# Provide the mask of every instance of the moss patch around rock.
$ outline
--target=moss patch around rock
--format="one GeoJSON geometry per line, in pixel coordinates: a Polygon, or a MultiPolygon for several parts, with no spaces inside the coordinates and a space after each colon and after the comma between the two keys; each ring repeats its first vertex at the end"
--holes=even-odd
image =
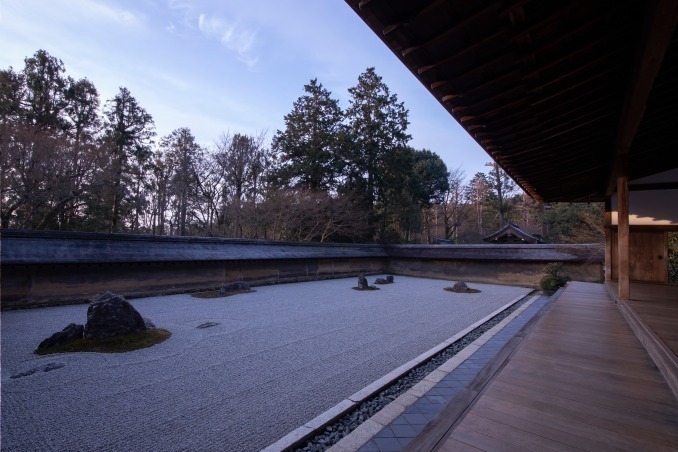
{"type": "Polygon", "coordinates": [[[470,288],[463,291],[458,291],[451,287],[447,287],[443,290],[458,293],[477,293],[482,292],[478,289],[474,289],[470,288]]]}
{"type": "Polygon", "coordinates": [[[220,298],[227,297],[233,295],[247,293],[253,293],[257,291],[253,290],[249,290],[237,291],[229,292],[221,295],[217,289],[216,291],[202,292],[192,294],[191,296],[197,298],[220,298]]]}
{"type": "Polygon", "coordinates": [[[90,339],[79,339],[64,346],[34,351],[39,355],[45,355],[59,353],[88,352],[111,353],[122,353],[147,348],[165,341],[172,335],[167,329],[155,328],[118,337],[114,337],[96,340],[90,339]]]}

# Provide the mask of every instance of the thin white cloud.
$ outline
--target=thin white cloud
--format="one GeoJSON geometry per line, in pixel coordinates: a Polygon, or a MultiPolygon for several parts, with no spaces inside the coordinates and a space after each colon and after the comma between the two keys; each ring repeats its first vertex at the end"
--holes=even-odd
{"type": "Polygon", "coordinates": [[[218,40],[223,46],[237,55],[238,60],[246,64],[251,69],[255,66],[259,59],[259,57],[255,50],[257,30],[246,27],[236,22],[230,23],[216,16],[208,16],[207,14],[201,13],[198,18],[198,28],[206,37],[218,40]]]}
{"type": "Polygon", "coordinates": [[[87,13],[88,17],[91,14],[103,20],[127,27],[139,27],[143,25],[144,20],[143,16],[134,13],[128,10],[97,2],[85,1],[81,1],[80,5],[83,11],[87,13]]]}

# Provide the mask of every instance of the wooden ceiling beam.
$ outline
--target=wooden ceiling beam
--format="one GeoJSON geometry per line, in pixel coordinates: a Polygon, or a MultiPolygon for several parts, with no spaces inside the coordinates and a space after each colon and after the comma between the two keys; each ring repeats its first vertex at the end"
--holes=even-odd
{"type": "MultiPolygon", "coordinates": [[[[447,0],[433,0],[428,3],[421,8],[415,13],[410,16],[404,20],[387,25],[383,27],[382,32],[383,36],[386,37],[394,31],[402,27],[402,26],[415,21],[423,15],[435,8],[447,0]]],[[[362,2],[360,4],[360,10],[363,7],[362,2]]]]}
{"type": "Polygon", "coordinates": [[[519,136],[516,132],[516,138],[511,138],[508,144],[502,143],[502,138],[503,134],[496,135],[489,133],[477,138],[481,140],[492,139],[494,143],[504,146],[508,149],[520,149],[520,151],[514,152],[514,156],[520,155],[526,152],[532,152],[542,147],[546,146],[543,134],[557,131],[574,123],[586,120],[589,118],[596,118],[611,115],[602,108],[590,111],[583,115],[564,122],[555,122],[551,121],[540,124],[540,128],[534,133],[526,133],[519,136]],[[523,151],[524,147],[528,147],[523,151]]]}
{"type": "Polygon", "coordinates": [[[597,66],[605,67],[604,60],[609,57],[609,55],[605,55],[591,61],[587,64],[583,64],[569,71],[563,72],[558,76],[552,79],[544,81],[544,82],[538,85],[533,87],[528,90],[528,93],[534,93],[550,86],[556,83],[560,82],[578,74],[585,71],[589,71],[597,66]]]}
{"type": "Polygon", "coordinates": [[[624,163],[627,159],[632,142],[635,137],[656,77],[660,69],[667,50],[670,45],[678,23],[678,3],[674,0],[656,0],[649,3],[649,9],[640,54],[636,57],[635,70],[630,81],[629,88],[626,95],[618,129],[618,133],[615,146],[615,156],[607,182],[606,195],[611,196],[616,188],[617,177],[625,172],[624,163]]]}
{"type": "Polygon", "coordinates": [[[599,104],[613,96],[609,91],[602,91],[603,87],[599,87],[594,90],[589,90],[571,98],[564,102],[558,104],[548,105],[542,104],[539,109],[532,107],[528,110],[529,116],[521,118],[517,115],[512,117],[496,118],[493,122],[493,128],[487,130],[496,133],[505,132],[512,136],[526,124],[531,129],[524,132],[530,132],[536,128],[536,132],[543,124],[543,122],[560,116],[565,117],[569,116],[570,112],[577,114],[584,109],[585,100],[592,99],[597,100],[599,104]],[[534,122],[535,117],[539,118],[540,121],[534,122]]]}
{"type": "Polygon", "coordinates": [[[538,74],[544,71],[552,68],[556,66],[564,61],[569,60],[578,55],[591,50],[608,40],[607,36],[603,36],[598,39],[593,41],[592,41],[586,45],[577,48],[573,51],[547,63],[539,67],[534,69],[526,74],[523,78],[529,78],[538,74]]]}
{"type": "Polygon", "coordinates": [[[403,57],[413,53],[423,48],[430,46],[438,41],[447,37],[451,34],[458,31],[460,27],[466,26],[469,23],[489,14],[500,6],[496,3],[492,2],[485,7],[468,16],[463,18],[458,22],[429,38],[425,41],[418,43],[403,50],[402,53],[403,57]]]}
{"type": "MultiPolygon", "coordinates": [[[[468,46],[463,47],[456,52],[450,55],[448,55],[439,60],[429,64],[423,65],[418,68],[418,72],[420,75],[438,67],[451,63],[467,54],[485,46],[489,42],[496,40],[503,35],[507,35],[507,30],[500,28],[499,30],[483,38],[468,46]]],[[[459,76],[454,77],[458,78],[459,76]]]]}
{"type": "MultiPolygon", "coordinates": [[[[520,71],[517,69],[511,71],[507,71],[500,75],[492,79],[481,79],[479,84],[465,88],[463,94],[457,94],[456,97],[465,98],[469,98],[471,99],[475,97],[479,91],[481,92],[487,88],[497,84],[498,82],[508,78],[512,78],[516,80],[520,80],[520,71]]],[[[445,80],[431,83],[431,89],[436,90],[447,85],[454,83],[454,80],[445,80]]]]}
{"type": "Polygon", "coordinates": [[[561,89],[554,93],[548,96],[539,98],[538,100],[531,104],[532,108],[538,105],[549,101],[550,100],[566,94],[573,90],[590,83],[600,78],[605,76],[611,72],[619,70],[617,67],[608,67],[607,69],[601,70],[594,73],[594,75],[578,82],[561,89]]]}

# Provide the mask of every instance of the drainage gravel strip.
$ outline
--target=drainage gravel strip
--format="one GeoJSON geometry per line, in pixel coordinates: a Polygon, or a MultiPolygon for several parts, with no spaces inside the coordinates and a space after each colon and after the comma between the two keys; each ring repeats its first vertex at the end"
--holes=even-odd
{"type": "MultiPolygon", "coordinates": [[[[519,299],[510,306],[475,328],[439,352],[412,369],[406,374],[375,395],[363,401],[356,407],[350,410],[328,425],[320,426],[310,440],[304,439],[285,448],[285,452],[323,452],[338,442],[387,405],[403,394],[466,347],[507,317],[535,295],[536,290],[519,299]]],[[[304,435],[306,439],[310,435],[304,435]]]]}

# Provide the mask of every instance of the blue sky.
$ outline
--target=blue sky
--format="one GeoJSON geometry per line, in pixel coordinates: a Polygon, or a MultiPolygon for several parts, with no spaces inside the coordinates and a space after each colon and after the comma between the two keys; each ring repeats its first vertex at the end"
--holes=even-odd
{"type": "Polygon", "coordinates": [[[157,134],[161,137],[180,127],[189,127],[200,143],[210,147],[222,132],[257,134],[266,131],[269,141],[276,130],[284,128],[284,116],[289,113],[295,100],[303,94],[303,86],[316,77],[338,99],[342,108],[348,107],[348,89],[356,84],[360,73],[372,66],[409,110],[411,145],[418,149],[427,148],[439,154],[450,169],[461,168],[469,179],[477,172],[487,172],[490,158],[464,131],[343,0],[145,0],[123,1],[86,0],[0,0],[0,68],[23,69],[23,59],[41,48],[64,62],[68,76],[91,79],[99,91],[102,103],[116,94],[120,86],[125,86],[155,120],[157,134]]]}

